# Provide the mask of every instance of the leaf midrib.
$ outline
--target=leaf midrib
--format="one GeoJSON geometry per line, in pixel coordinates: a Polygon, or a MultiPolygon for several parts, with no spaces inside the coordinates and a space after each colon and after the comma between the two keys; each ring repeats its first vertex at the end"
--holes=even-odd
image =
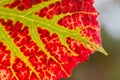
{"type": "MultiPolygon", "coordinates": [[[[41,24],[42,23],[37,21],[38,20],[30,19],[31,18],[25,17],[26,16],[16,15],[16,14],[12,14],[12,13],[0,12],[0,14],[7,15],[7,16],[9,15],[9,16],[14,16],[15,18],[18,18],[19,17],[20,19],[23,18],[25,20],[26,19],[27,21],[35,22],[41,24]]],[[[46,55],[53,59],[54,61],[57,62],[65,73],[68,76],[71,76],[67,74],[67,72],[64,70],[64,68],[61,66],[61,64],[52,56],[49,54],[46,55]]],[[[28,61],[26,61],[26,58],[24,58],[25,60],[24,59],[25,63],[28,63],[28,61]]],[[[40,44],[43,44],[43,43],[41,43],[41,40],[40,40],[40,44]]],[[[44,51],[47,52],[45,48],[44,51]]],[[[19,58],[23,58],[23,56],[19,58]]],[[[38,37],[35,40],[37,39],[38,40],[38,37]]],[[[42,50],[44,47],[42,47],[42,50]]],[[[13,50],[12,48],[11,50],[13,50]]],[[[14,19],[13,17],[12,18],[14,19]]],[[[44,23],[45,26],[45,23],[44,23]]],[[[30,25],[30,23],[29,24],[30,25]]],[[[13,45],[12,46],[13,47],[13,45]]],[[[32,67],[31,68],[32,69],[32,67]]],[[[21,20],[20,20],[21,21],[21,20]]],[[[48,26],[48,25],[47,25],[48,26]]],[[[50,25],[49,25],[50,26],[50,25]]],[[[36,26],[37,27],[37,26],[36,26]]],[[[33,37],[33,36],[32,36],[33,37]]],[[[38,42],[38,41],[37,42],[38,42]]],[[[40,46],[41,47],[41,46],[40,46]]],[[[20,53],[19,53],[20,54],[20,53]]],[[[34,69],[33,69],[34,70],[34,69]]],[[[35,72],[35,71],[34,72],[35,72]]]]}
{"type": "MultiPolygon", "coordinates": [[[[43,29],[45,25],[45,28],[46,29],[50,30],[51,32],[59,34],[61,36],[62,35],[64,37],[70,37],[77,40],[81,41],[83,44],[84,46],[86,43],[90,43],[91,45],[91,43],[88,38],[81,36],[79,32],[81,30],[70,30],[63,28],[59,27],[59,24],[58,27],[54,26],[56,27],[52,26],[52,25],[51,23],[50,25],[48,20],[45,22],[48,22],[48,23],[46,23],[43,22],[37,19],[36,20],[33,18],[29,18],[29,17],[18,14],[17,15],[13,13],[8,9],[4,9],[4,11],[1,10],[2,8],[0,10],[1,11],[0,14],[7,16],[14,16],[11,18],[15,19],[14,18],[20,19],[22,20],[19,20],[23,22],[27,20],[27,22],[29,22],[30,21],[31,22],[35,22],[33,23],[39,24],[44,26],[40,26],[41,27],[42,27],[43,29]]],[[[34,28],[37,28],[37,26],[34,26],[34,28]]],[[[37,16],[33,16],[31,17],[35,17],[37,16]]],[[[27,24],[25,23],[27,26],[28,24],[28,23],[27,24]]],[[[30,25],[30,23],[29,24],[30,25]]]]}
{"type": "MultiPolygon", "coordinates": [[[[0,14],[9,16],[14,16],[16,18],[24,19],[28,21],[36,23],[41,25],[45,25],[45,28],[45,29],[49,29],[53,31],[52,32],[56,33],[60,33],[61,34],[62,33],[64,35],[68,35],[69,33],[69,37],[74,38],[79,40],[82,39],[82,35],[81,37],[79,33],[74,33],[79,31],[77,30],[69,30],[62,28],[58,27],[60,28],[52,26],[51,24],[42,22],[43,21],[33,19],[28,17],[17,14],[17,15],[12,13],[2,12],[2,10],[0,10],[1,11],[0,14]],[[66,32],[66,30],[67,30],[67,31],[66,32]],[[79,37],[78,38],[78,36],[79,36],[79,37]]],[[[87,38],[83,39],[86,41],[87,38]]],[[[44,26],[40,26],[40,27],[44,27],[44,26]]],[[[35,26],[33,27],[38,27],[36,26],[35,26]]],[[[36,17],[35,15],[34,17],[36,17]]],[[[12,17],[12,18],[13,18],[14,17],[12,17]]],[[[21,21],[21,20],[20,19],[20,21],[21,21]]],[[[23,22],[24,22],[24,21],[23,20],[23,22]]]]}

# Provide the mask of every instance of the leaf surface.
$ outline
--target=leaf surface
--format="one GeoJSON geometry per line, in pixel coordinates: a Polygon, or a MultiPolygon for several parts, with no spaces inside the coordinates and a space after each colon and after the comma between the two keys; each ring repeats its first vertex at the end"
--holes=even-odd
{"type": "Polygon", "coordinates": [[[95,52],[95,51],[99,51],[107,55],[102,46],[100,35],[101,29],[96,19],[98,15],[98,13],[94,7],[93,6],[93,0],[1,0],[0,3],[0,59],[0,80],[54,80],[58,80],[61,78],[66,78],[70,77],[73,68],[77,66],[78,63],[84,62],[88,59],[89,55],[95,52]]]}

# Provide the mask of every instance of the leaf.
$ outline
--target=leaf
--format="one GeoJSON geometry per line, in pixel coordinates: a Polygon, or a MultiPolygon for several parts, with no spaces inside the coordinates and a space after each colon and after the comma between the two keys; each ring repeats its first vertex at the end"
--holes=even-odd
{"type": "Polygon", "coordinates": [[[102,46],[100,35],[101,28],[100,27],[97,20],[96,19],[98,15],[98,13],[94,7],[93,6],[93,0],[38,0],[1,0],[0,3],[0,59],[0,80],[54,80],[58,80],[61,78],[66,78],[70,77],[73,68],[77,66],[78,63],[84,62],[88,59],[89,55],[95,52],[95,51],[99,51],[107,55],[105,51],[102,46]]]}

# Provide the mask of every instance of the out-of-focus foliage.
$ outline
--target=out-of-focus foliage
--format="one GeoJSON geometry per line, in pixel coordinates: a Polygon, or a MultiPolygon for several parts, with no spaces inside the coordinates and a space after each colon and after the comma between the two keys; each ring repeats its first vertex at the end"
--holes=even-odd
{"type": "Polygon", "coordinates": [[[116,3],[120,4],[120,0],[111,0],[115,3],[116,3]]]}
{"type": "Polygon", "coordinates": [[[111,35],[114,39],[118,40],[116,39],[120,39],[120,35],[117,34],[120,34],[120,25],[119,27],[120,23],[120,13],[119,15],[120,11],[120,0],[95,0],[95,6],[100,14],[99,17],[100,23],[105,25],[104,26],[104,27],[108,33],[109,35],[110,33],[110,37],[111,35]],[[102,7],[101,5],[102,3],[102,7]]]}

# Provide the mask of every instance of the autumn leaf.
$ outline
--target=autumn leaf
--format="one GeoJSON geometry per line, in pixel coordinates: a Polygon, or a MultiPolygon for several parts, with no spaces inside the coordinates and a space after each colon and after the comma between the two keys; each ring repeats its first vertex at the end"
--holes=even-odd
{"type": "Polygon", "coordinates": [[[107,55],[107,54],[103,48],[100,36],[101,28],[98,23],[99,22],[95,19],[98,17],[98,13],[94,7],[93,6],[94,1],[92,0],[0,0],[0,80],[58,80],[61,78],[67,78],[71,76],[72,70],[74,68],[80,63],[85,61],[88,60],[89,55],[95,52],[95,51],[99,51],[107,55]]]}

